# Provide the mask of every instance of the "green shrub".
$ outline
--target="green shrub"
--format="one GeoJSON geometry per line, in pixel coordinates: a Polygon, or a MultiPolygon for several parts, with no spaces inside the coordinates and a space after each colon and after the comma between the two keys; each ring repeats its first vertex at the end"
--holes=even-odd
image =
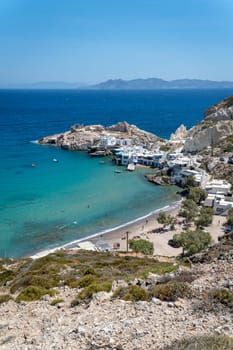
{"type": "Polygon", "coordinates": [[[66,267],[66,265],[70,263],[72,261],[64,256],[63,252],[60,253],[62,254],[57,253],[48,255],[44,257],[34,260],[31,265],[30,270],[33,271],[39,271],[41,275],[43,272],[44,274],[51,273],[57,273],[59,272],[66,267]]]}
{"type": "Polygon", "coordinates": [[[150,292],[150,297],[155,297],[163,301],[175,301],[179,298],[183,298],[192,296],[191,289],[188,283],[184,282],[172,281],[169,282],[164,284],[160,284],[153,287],[153,288],[150,292]]]}
{"type": "Polygon", "coordinates": [[[195,221],[197,227],[201,227],[201,226],[205,227],[211,224],[213,219],[213,210],[212,208],[208,208],[202,207],[204,208],[201,208],[199,217],[197,218],[196,223],[195,221]]]}
{"type": "Polygon", "coordinates": [[[3,286],[4,285],[9,281],[13,280],[15,276],[15,272],[11,270],[6,270],[0,273],[0,286],[3,286]]]}
{"type": "Polygon", "coordinates": [[[129,240],[129,246],[133,251],[137,253],[141,253],[147,255],[153,255],[154,250],[153,243],[143,239],[139,239],[137,240],[129,240]]]}
{"type": "Polygon", "coordinates": [[[1,295],[0,296],[0,304],[7,302],[13,298],[8,294],[3,294],[1,295]]]}
{"type": "Polygon", "coordinates": [[[96,271],[93,269],[95,268],[93,268],[89,266],[90,267],[85,268],[82,272],[83,277],[84,276],[89,275],[96,275],[96,271]]]}
{"type": "Polygon", "coordinates": [[[127,294],[128,288],[129,287],[125,287],[121,286],[117,288],[114,292],[112,296],[112,299],[123,299],[123,297],[127,294]]]}
{"type": "Polygon", "coordinates": [[[9,258],[5,257],[7,258],[0,258],[0,264],[3,265],[9,265],[13,264],[18,260],[9,258]]]}
{"type": "Polygon", "coordinates": [[[93,284],[92,284],[85,288],[77,295],[76,299],[71,302],[71,307],[73,307],[77,305],[81,302],[84,302],[89,303],[92,298],[93,294],[97,293],[101,291],[110,292],[112,287],[112,282],[111,282],[107,281],[109,282],[98,283],[97,285],[97,282],[93,284]]]}
{"type": "Polygon", "coordinates": [[[30,272],[27,272],[27,273],[22,276],[21,276],[12,284],[10,289],[11,293],[15,293],[17,291],[23,288],[30,286],[36,286],[40,288],[50,289],[59,285],[59,276],[55,275],[56,274],[50,275],[52,274],[44,275],[37,275],[30,272]]]}
{"type": "Polygon", "coordinates": [[[226,137],[226,140],[232,143],[233,143],[233,135],[230,135],[226,137]]]}
{"type": "Polygon", "coordinates": [[[190,222],[194,220],[197,216],[199,212],[199,209],[197,204],[191,199],[185,199],[182,203],[180,213],[181,216],[185,217],[188,222],[190,222]]]}
{"type": "Polygon", "coordinates": [[[50,304],[52,306],[54,306],[60,303],[63,303],[65,301],[62,299],[53,299],[50,304]]]}
{"type": "Polygon", "coordinates": [[[136,285],[131,285],[133,286],[125,287],[118,287],[113,294],[112,299],[122,299],[126,301],[147,301],[149,300],[149,296],[147,291],[141,287],[136,285]]]}
{"type": "Polygon", "coordinates": [[[159,149],[160,149],[160,151],[168,152],[170,149],[170,145],[169,147],[166,143],[165,145],[161,145],[159,149]]]}
{"type": "Polygon", "coordinates": [[[224,305],[229,307],[233,307],[233,294],[230,290],[222,288],[220,289],[215,289],[211,291],[210,290],[209,297],[215,301],[220,303],[224,305]]]}
{"type": "Polygon", "coordinates": [[[179,266],[177,265],[165,262],[158,262],[154,263],[154,266],[149,267],[145,267],[141,276],[142,277],[146,279],[148,276],[149,272],[161,275],[172,272],[177,270],[179,266]]]}
{"type": "Polygon", "coordinates": [[[227,219],[227,224],[233,226],[233,208],[230,208],[228,212],[227,219]]]}
{"type": "MultiPolygon", "coordinates": [[[[191,187],[190,186],[189,191],[187,198],[192,200],[197,204],[199,204],[207,198],[207,194],[202,188],[198,187],[191,187]]],[[[195,180],[194,181],[195,183],[195,180]]]]}
{"type": "Polygon", "coordinates": [[[95,276],[88,274],[70,283],[70,287],[73,288],[83,288],[87,287],[92,284],[95,280],[95,276]]]}
{"type": "Polygon", "coordinates": [[[209,233],[201,230],[197,230],[195,231],[184,231],[179,234],[175,234],[173,237],[173,241],[180,245],[183,249],[183,255],[184,253],[188,256],[195,254],[208,247],[211,242],[211,237],[209,233]]]}
{"type": "Polygon", "coordinates": [[[204,335],[202,336],[198,336],[180,340],[175,342],[168,346],[166,346],[161,350],[232,350],[233,348],[233,339],[229,337],[225,336],[209,335],[204,335]]]}
{"type": "Polygon", "coordinates": [[[51,296],[52,296],[56,293],[54,291],[48,290],[47,289],[34,286],[30,286],[26,288],[17,296],[16,300],[17,302],[26,301],[28,302],[37,300],[41,298],[42,296],[47,294],[51,296]]]}
{"type": "Polygon", "coordinates": [[[127,293],[128,294],[124,295],[123,300],[128,301],[148,301],[149,299],[147,291],[142,288],[142,287],[135,285],[128,287],[127,293]]]}

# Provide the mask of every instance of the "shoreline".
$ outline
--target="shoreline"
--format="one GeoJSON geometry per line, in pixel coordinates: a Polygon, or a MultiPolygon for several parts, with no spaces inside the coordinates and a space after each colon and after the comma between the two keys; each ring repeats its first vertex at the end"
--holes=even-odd
{"type": "MultiPolygon", "coordinates": [[[[121,239],[122,235],[129,231],[129,238],[139,234],[140,233],[136,231],[143,231],[147,230],[148,231],[153,229],[157,226],[155,221],[159,213],[159,212],[163,211],[175,214],[177,214],[179,210],[181,203],[183,199],[179,200],[171,203],[161,208],[156,209],[143,216],[130,221],[115,227],[104,230],[93,234],[70,242],[53,248],[45,249],[29,256],[30,258],[35,259],[43,257],[47,255],[63,249],[66,250],[79,248],[79,243],[86,242],[90,242],[94,243],[100,240],[108,243],[108,241],[113,244],[113,241],[121,239]]],[[[147,234],[147,232],[143,232],[143,236],[147,234]]]]}

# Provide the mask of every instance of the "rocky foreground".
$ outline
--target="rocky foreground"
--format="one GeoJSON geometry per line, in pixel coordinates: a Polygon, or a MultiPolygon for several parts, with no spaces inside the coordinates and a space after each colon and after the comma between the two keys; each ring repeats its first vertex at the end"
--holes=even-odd
{"type": "Polygon", "coordinates": [[[149,274],[146,280],[136,279],[131,282],[119,281],[113,283],[111,292],[99,292],[93,295],[91,300],[74,304],[71,308],[70,303],[77,296],[78,289],[66,286],[54,288],[60,293],[57,297],[60,301],[56,304],[51,302],[55,297],[45,295],[38,301],[18,303],[12,300],[0,305],[1,320],[0,325],[0,341],[1,349],[28,350],[57,349],[72,350],[116,349],[120,350],[165,349],[177,340],[193,336],[220,334],[233,337],[233,301],[230,296],[233,292],[233,245],[227,246],[223,241],[222,246],[216,246],[205,255],[196,257],[197,263],[190,268],[181,266],[175,271],[167,273],[163,276],[152,273],[149,274]],[[188,281],[192,292],[191,295],[175,298],[171,301],[165,300],[154,297],[149,301],[128,301],[117,298],[112,298],[117,289],[136,284],[147,291],[153,285],[158,285],[174,278],[178,281],[188,281]],[[224,299],[221,293],[225,290],[224,299]]]}

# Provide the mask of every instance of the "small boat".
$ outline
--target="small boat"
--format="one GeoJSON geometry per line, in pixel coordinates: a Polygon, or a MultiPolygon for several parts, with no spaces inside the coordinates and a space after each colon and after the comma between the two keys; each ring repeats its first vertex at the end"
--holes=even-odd
{"type": "Polygon", "coordinates": [[[54,157],[52,161],[57,163],[59,161],[55,158],[54,157]]]}
{"type": "Polygon", "coordinates": [[[122,171],[116,169],[115,171],[114,169],[114,173],[122,173],[122,171]]]}
{"type": "Polygon", "coordinates": [[[31,164],[32,167],[36,167],[36,164],[34,163],[31,164]]]}
{"type": "Polygon", "coordinates": [[[135,171],[135,164],[131,163],[129,165],[128,163],[127,170],[130,171],[135,171]]]}
{"type": "Polygon", "coordinates": [[[99,150],[91,153],[89,153],[91,157],[102,157],[106,156],[106,151],[99,150]]]}

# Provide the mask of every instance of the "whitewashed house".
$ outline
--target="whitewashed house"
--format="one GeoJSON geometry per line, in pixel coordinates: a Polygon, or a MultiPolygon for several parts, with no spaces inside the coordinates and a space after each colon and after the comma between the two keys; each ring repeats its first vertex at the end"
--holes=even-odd
{"type": "Polygon", "coordinates": [[[116,146],[117,140],[114,136],[106,136],[101,138],[100,137],[100,141],[99,146],[102,148],[107,148],[116,146]]]}
{"type": "Polygon", "coordinates": [[[211,181],[206,183],[205,188],[204,188],[207,193],[210,194],[226,195],[230,192],[231,184],[224,180],[213,180],[211,181]]]}
{"type": "Polygon", "coordinates": [[[214,202],[213,208],[214,210],[214,214],[218,215],[222,215],[227,216],[228,212],[230,208],[233,208],[233,198],[231,197],[220,197],[216,196],[214,202]]]}
{"type": "Polygon", "coordinates": [[[118,147],[131,146],[132,144],[132,140],[130,139],[117,139],[116,142],[116,146],[118,147]]]}

